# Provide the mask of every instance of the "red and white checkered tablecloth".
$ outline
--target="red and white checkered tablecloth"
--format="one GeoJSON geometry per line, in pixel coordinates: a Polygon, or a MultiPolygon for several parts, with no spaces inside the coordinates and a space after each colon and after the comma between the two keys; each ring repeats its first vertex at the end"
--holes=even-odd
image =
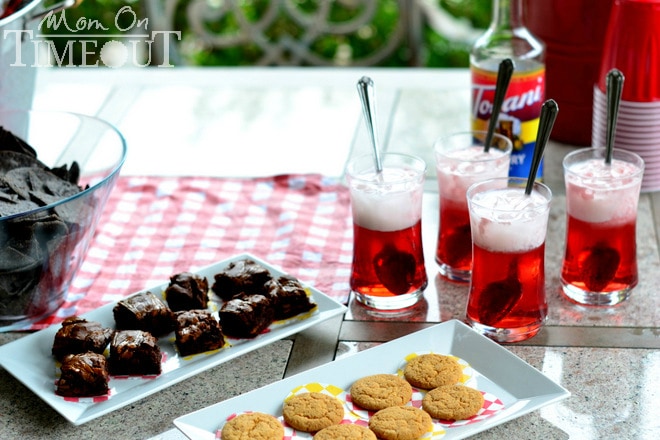
{"type": "Polygon", "coordinates": [[[347,303],[349,288],[348,284],[352,252],[352,228],[348,190],[335,178],[328,178],[318,175],[284,175],[255,179],[192,177],[171,178],[157,177],[120,177],[108,201],[84,262],[68,293],[66,302],[55,314],[31,326],[33,330],[44,328],[74,314],[81,314],[145,289],[165,283],[175,273],[195,270],[240,253],[249,252],[340,301],[347,303]]]}

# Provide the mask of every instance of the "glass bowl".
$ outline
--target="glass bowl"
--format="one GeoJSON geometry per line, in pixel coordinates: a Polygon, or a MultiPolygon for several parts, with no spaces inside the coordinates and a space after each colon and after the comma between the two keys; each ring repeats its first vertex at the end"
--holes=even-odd
{"type": "MultiPolygon", "coordinates": [[[[0,152],[0,198],[5,198],[0,224],[0,331],[21,329],[55,312],[64,302],[70,285],[83,261],[105,205],[118,177],[126,156],[126,143],[121,133],[109,123],[94,117],[65,112],[0,110],[0,126],[25,142],[35,150],[39,161],[49,169],[65,169],[57,174],[64,175],[82,190],[59,190],[58,184],[51,184],[52,179],[37,166],[26,163],[12,152],[0,152]],[[14,205],[14,199],[24,199],[31,198],[37,204],[21,202],[14,205]],[[79,165],[79,179],[75,183],[75,170],[74,161],[79,165]],[[48,195],[53,185],[52,194],[60,194],[58,201],[48,195]],[[21,167],[20,171],[6,171],[21,167]]],[[[0,147],[6,144],[6,133],[0,133],[0,147]]]]}

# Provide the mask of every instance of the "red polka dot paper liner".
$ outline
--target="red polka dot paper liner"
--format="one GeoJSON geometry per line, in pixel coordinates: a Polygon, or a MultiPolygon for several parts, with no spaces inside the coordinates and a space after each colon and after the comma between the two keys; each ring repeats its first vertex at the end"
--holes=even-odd
{"type": "MultiPolygon", "coordinates": [[[[72,397],[62,396],[56,393],[59,380],[61,376],[61,361],[55,361],[55,380],[53,383],[55,394],[66,402],[85,403],[97,403],[109,400],[113,396],[118,394],[119,390],[113,385],[118,383],[114,381],[127,381],[148,380],[152,380],[160,376],[159,374],[147,375],[109,375],[108,386],[108,393],[103,395],[84,397],[72,397]]],[[[166,352],[161,352],[161,366],[162,370],[161,374],[165,372],[164,368],[167,364],[168,357],[166,352]]],[[[104,353],[107,357],[107,349],[104,353]]]]}
{"type": "MultiPolygon", "coordinates": [[[[116,388],[110,387],[107,394],[95,396],[83,397],[76,397],[62,396],[56,393],[55,394],[63,400],[67,402],[82,403],[98,403],[103,402],[108,400],[117,393],[116,388]]],[[[55,389],[57,386],[57,379],[54,383],[55,389]]]]}
{"type": "MultiPolygon", "coordinates": [[[[368,427],[370,417],[376,412],[363,409],[353,402],[350,394],[343,389],[334,385],[314,382],[301,385],[295,388],[284,398],[283,403],[295,395],[310,392],[320,392],[336,398],[343,402],[346,410],[341,424],[356,424],[368,427]]],[[[432,419],[433,423],[431,429],[420,438],[425,439],[439,439],[447,434],[447,429],[463,426],[479,422],[493,415],[504,408],[502,401],[493,394],[480,390],[484,398],[484,404],[476,415],[468,419],[455,421],[447,420],[432,419]]],[[[285,430],[284,440],[313,439],[314,433],[302,432],[294,429],[286,423],[281,415],[274,415],[282,424],[285,430]]],[[[461,366],[464,372],[459,382],[467,387],[476,384],[476,373],[465,360],[451,356],[455,358],[461,366]]],[[[413,387],[412,397],[408,405],[422,409],[422,400],[428,391],[413,387]]],[[[423,353],[413,353],[405,357],[402,365],[395,374],[403,376],[403,368],[406,362],[423,353]]],[[[220,440],[222,428],[227,421],[239,414],[229,415],[216,432],[216,439],[220,440]]]]}

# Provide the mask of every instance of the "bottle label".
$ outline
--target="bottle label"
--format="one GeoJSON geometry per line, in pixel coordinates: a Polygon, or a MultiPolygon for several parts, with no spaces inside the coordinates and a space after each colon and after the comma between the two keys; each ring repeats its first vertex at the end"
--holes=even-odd
{"type": "MultiPolygon", "coordinates": [[[[519,72],[514,71],[500,113],[495,131],[510,138],[513,146],[509,176],[517,177],[528,177],[532,160],[538,128],[540,114],[545,95],[545,68],[541,67],[533,71],[519,72]]],[[[471,124],[473,130],[487,130],[492,112],[495,87],[498,73],[471,66],[472,82],[472,91],[471,124]]],[[[536,178],[541,180],[543,172],[543,163],[541,163],[536,178]]]]}

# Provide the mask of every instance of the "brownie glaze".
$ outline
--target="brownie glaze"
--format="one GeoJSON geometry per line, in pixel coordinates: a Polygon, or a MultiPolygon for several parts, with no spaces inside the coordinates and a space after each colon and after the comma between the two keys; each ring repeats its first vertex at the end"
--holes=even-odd
{"type": "Polygon", "coordinates": [[[185,310],[200,309],[206,309],[208,302],[208,281],[203,277],[188,272],[184,272],[175,275],[170,278],[170,282],[165,291],[165,295],[167,303],[171,311],[176,312],[185,310]]]}
{"type": "Polygon", "coordinates": [[[288,276],[281,276],[266,283],[266,289],[275,309],[274,320],[283,320],[313,309],[315,305],[310,299],[300,282],[295,278],[288,276]]]}
{"type": "Polygon", "coordinates": [[[150,292],[142,292],[127,298],[118,302],[113,309],[113,313],[117,329],[122,330],[142,330],[150,333],[155,336],[165,335],[173,330],[175,325],[173,312],[155,295],[150,292]]]}
{"type": "Polygon", "coordinates": [[[272,275],[267,268],[251,259],[244,259],[230,263],[226,269],[214,275],[213,291],[223,300],[227,301],[239,295],[265,294],[264,286],[266,282],[272,279],[272,275]]]}
{"type": "Polygon", "coordinates": [[[161,373],[161,352],[156,339],[151,333],[140,330],[121,330],[114,333],[110,345],[109,370],[112,375],[156,375],[161,373]]]}
{"type": "Polygon", "coordinates": [[[253,338],[265,330],[274,321],[274,309],[270,300],[266,297],[262,295],[253,295],[242,298],[235,298],[223,304],[219,312],[220,323],[225,335],[237,338],[253,338]]]}
{"type": "Polygon", "coordinates": [[[108,344],[114,330],[108,328],[104,328],[99,322],[90,322],[85,319],[75,316],[65,319],[62,323],[55,336],[52,348],[52,353],[58,360],[62,360],[67,354],[73,354],[84,353],[88,351],[96,353],[103,353],[108,344]]]}
{"type": "Polygon", "coordinates": [[[108,380],[109,378],[106,359],[103,355],[91,352],[87,352],[68,355],[64,358],[61,367],[61,375],[57,383],[56,394],[67,397],[87,397],[104,395],[108,393],[108,380]]]}
{"type": "Polygon", "coordinates": [[[220,324],[210,311],[206,310],[190,310],[176,313],[177,327],[175,330],[176,344],[178,351],[182,356],[186,356],[222,348],[224,344],[224,338],[220,324]]]}

